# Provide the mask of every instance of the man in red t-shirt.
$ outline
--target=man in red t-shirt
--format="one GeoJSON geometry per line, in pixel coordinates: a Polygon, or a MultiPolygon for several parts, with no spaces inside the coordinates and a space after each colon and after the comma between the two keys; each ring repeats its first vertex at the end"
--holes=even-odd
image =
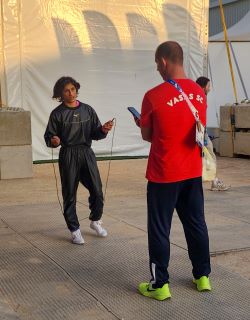
{"type": "Polygon", "coordinates": [[[204,201],[202,185],[202,152],[195,140],[196,124],[195,118],[183,96],[176,87],[166,81],[170,79],[174,80],[188,97],[199,113],[199,118],[205,127],[206,121],[206,97],[202,89],[194,82],[186,77],[183,67],[183,50],[177,42],[168,41],[163,43],[157,48],[155,58],[157,69],[165,82],[146,92],[143,100],[140,123],[142,138],[151,143],[146,176],[148,180],[147,196],[148,210],[148,235],[150,266],[152,278],[149,283],[140,283],[139,290],[142,295],[160,300],[170,298],[168,266],[170,253],[170,244],[169,237],[173,213],[175,208],[183,225],[188,248],[188,252],[193,266],[193,280],[199,291],[211,290],[209,279],[210,270],[209,239],[204,214],[204,201]]]}

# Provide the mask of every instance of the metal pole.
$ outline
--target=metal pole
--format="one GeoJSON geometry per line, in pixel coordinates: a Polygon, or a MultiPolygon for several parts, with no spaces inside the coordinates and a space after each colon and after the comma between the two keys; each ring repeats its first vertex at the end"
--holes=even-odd
{"type": "Polygon", "coordinates": [[[232,64],[231,56],[230,52],[229,43],[228,39],[227,30],[224,13],[222,2],[222,0],[219,0],[220,10],[221,18],[223,26],[224,35],[227,52],[229,65],[231,74],[232,82],[234,91],[235,101],[237,105],[238,103],[238,99],[236,87],[234,75],[232,64]]]}

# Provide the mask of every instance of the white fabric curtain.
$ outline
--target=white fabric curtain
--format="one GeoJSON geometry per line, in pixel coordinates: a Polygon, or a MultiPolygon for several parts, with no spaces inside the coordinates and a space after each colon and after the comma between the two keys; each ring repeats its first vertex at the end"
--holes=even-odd
{"type": "MultiPolygon", "coordinates": [[[[117,123],[113,155],[126,156],[139,156],[148,154],[149,145],[141,140],[139,131],[127,110],[127,106],[133,106],[140,110],[143,96],[146,91],[162,81],[156,70],[154,59],[154,53],[158,44],[167,40],[176,40],[184,47],[186,72],[193,79],[206,73],[207,57],[207,47],[208,1],[192,0],[171,1],[157,0],[128,0],[124,1],[102,0],[39,0],[1,0],[1,26],[3,31],[1,41],[1,91],[3,102],[12,107],[22,107],[32,113],[33,160],[47,160],[51,158],[51,152],[44,144],[43,136],[50,112],[59,104],[51,99],[54,84],[59,77],[69,74],[82,84],[78,99],[93,106],[102,122],[116,117],[117,123]]],[[[111,135],[107,139],[93,144],[97,156],[108,156],[110,151],[111,135]]]]}

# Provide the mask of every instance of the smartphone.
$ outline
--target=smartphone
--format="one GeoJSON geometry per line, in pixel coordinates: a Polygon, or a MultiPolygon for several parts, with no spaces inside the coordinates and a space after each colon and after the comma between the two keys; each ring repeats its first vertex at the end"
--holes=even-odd
{"type": "Polygon", "coordinates": [[[141,117],[140,113],[133,107],[128,107],[127,109],[129,110],[136,119],[140,119],[141,117]]]}

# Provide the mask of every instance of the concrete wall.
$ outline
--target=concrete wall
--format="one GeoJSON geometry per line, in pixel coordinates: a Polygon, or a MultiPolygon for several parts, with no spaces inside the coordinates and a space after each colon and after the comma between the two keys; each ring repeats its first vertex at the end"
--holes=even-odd
{"type": "Polygon", "coordinates": [[[232,157],[235,155],[250,155],[250,104],[242,104],[235,106],[221,106],[220,111],[220,129],[219,148],[219,152],[221,156],[232,157]],[[231,121],[232,115],[234,119],[235,125],[234,132],[232,132],[232,128],[231,121]]]}
{"type": "Polygon", "coordinates": [[[32,169],[32,145],[23,145],[21,146],[0,146],[0,179],[5,179],[26,178],[30,178],[33,176],[32,169]]]}
{"type": "Polygon", "coordinates": [[[32,169],[32,162],[31,119],[31,115],[29,111],[17,110],[9,108],[7,109],[2,108],[0,111],[0,179],[29,178],[33,176],[32,169]]]}
{"type": "Polygon", "coordinates": [[[236,128],[245,129],[249,129],[250,131],[250,104],[241,104],[240,106],[235,108],[235,126],[236,128]]]}
{"type": "Polygon", "coordinates": [[[236,132],[235,136],[234,149],[234,153],[237,154],[246,155],[250,155],[250,132],[236,132]]]}
{"type": "Polygon", "coordinates": [[[31,116],[29,111],[16,112],[14,111],[2,111],[0,114],[0,146],[4,146],[27,145],[31,145],[31,116]]]}

